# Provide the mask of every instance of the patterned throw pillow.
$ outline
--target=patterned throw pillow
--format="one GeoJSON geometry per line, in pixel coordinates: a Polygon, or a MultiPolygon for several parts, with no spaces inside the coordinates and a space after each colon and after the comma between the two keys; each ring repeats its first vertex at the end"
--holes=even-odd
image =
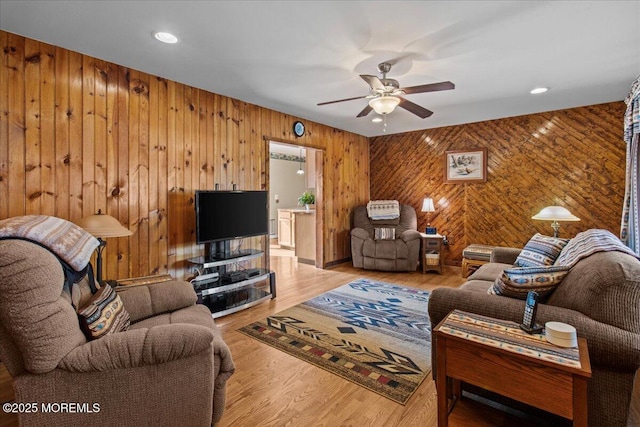
{"type": "Polygon", "coordinates": [[[375,228],[374,231],[374,240],[395,240],[395,228],[375,228]]]}
{"type": "Polygon", "coordinates": [[[570,267],[564,266],[545,266],[543,267],[529,267],[506,269],[495,281],[493,285],[488,291],[489,294],[500,295],[525,300],[528,292],[532,290],[538,293],[542,300],[552,293],[570,271],[570,267]]]}
{"type": "Polygon", "coordinates": [[[536,233],[525,246],[515,261],[515,265],[522,267],[549,266],[553,264],[569,241],[569,239],[565,239],[541,235],[540,233],[536,233]]]}
{"type": "Polygon", "coordinates": [[[124,331],[128,329],[130,324],[130,316],[124,307],[120,298],[110,285],[104,284],[78,312],[81,328],[88,340],[92,340],[97,339],[112,333],[124,331]]]}

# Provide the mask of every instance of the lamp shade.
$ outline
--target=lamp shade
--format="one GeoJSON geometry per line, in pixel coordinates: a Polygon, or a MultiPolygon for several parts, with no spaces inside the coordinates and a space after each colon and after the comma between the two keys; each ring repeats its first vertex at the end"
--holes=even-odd
{"type": "Polygon", "coordinates": [[[376,113],[381,115],[388,114],[394,111],[400,102],[400,99],[394,96],[383,96],[374,98],[369,101],[369,106],[373,108],[376,113]]]}
{"type": "Polygon", "coordinates": [[[580,219],[569,212],[566,208],[559,206],[549,206],[544,208],[537,214],[532,217],[532,219],[537,220],[565,221],[580,221],[580,219]]]}
{"type": "Polygon", "coordinates": [[[96,214],[84,217],[77,221],[76,224],[96,237],[102,238],[119,237],[129,236],[133,234],[130,230],[122,226],[117,219],[109,215],[103,214],[100,211],[96,214]]]}
{"type": "Polygon", "coordinates": [[[435,212],[435,210],[433,200],[432,198],[425,198],[424,197],[421,211],[424,212],[435,212]]]}

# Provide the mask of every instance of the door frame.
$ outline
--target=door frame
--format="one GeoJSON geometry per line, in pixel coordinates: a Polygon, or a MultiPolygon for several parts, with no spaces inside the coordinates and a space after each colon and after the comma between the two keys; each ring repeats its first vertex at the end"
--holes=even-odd
{"type": "MultiPolygon", "coordinates": [[[[266,189],[270,194],[270,149],[269,145],[271,142],[293,146],[293,147],[315,150],[315,181],[316,189],[315,193],[316,199],[315,203],[316,207],[316,247],[315,268],[324,269],[324,205],[323,201],[324,177],[324,165],[325,149],[317,146],[303,144],[299,141],[263,136],[265,157],[266,161],[265,173],[266,177],[266,189]]],[[[271,202],[271,197],[269,197],[269,205],[271,202]]]]}

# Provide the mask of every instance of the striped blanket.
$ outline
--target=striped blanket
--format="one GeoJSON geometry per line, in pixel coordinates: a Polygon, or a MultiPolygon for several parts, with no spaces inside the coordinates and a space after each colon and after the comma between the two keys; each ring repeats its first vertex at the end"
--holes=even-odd
{"type": "Polygon", "coordinates": [[[606,230],[600,229],[592,229],[578,233],[562,250],[555,262],[555,265],[567,266],[572,267],[580,260],[598,252],[609,251],[618,251],[623,252],[640,259],[631,249],[623,244],[618,237],[606,230]]]}
{"type": "Polygon", "coordinates": [[[99,245],[99,241],[89,233],[80,227],[70,222],[60,218],[42,215],[26,215],[0,220],[0,238],[18,238],[37,242],[50,250],[66,262],[77,271],[82,271],[88,264],[93,252],[99,245]]]}
{"type": "Polygon", "coordinates": [[[368,202],[367,207],[367,213],[370,219],[374,220],[393,219],[397,219],[400,215],[400,206],[398,200],[377,200],[368,202]]]}

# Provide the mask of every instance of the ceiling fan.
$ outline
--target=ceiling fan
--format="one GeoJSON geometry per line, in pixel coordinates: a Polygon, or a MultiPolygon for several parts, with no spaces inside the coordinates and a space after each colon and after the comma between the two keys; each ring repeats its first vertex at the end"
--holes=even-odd
{"type": "Polygon", "coordinates": [[[370,91],[369,95],[319,103],[318,106],[347,101],[362,99],[370,99],[368,104],[356,117],[362,117],[367,116],[372,110],[381,115],[385,115],[391,113],[398,106],[424,119],[432,115],[433,112],[406,99],[402,95],[455,89],[455,85],[450,81],[400,88],[397,80],[393,79],[387,78],[387,74],[391,69],[391,63],[387,62],[383,62],[378,65],[378,70],[382,75],[381,79],[373,75],[360,75],[360,77],[368,83],[370,87],[370,91]]]}

